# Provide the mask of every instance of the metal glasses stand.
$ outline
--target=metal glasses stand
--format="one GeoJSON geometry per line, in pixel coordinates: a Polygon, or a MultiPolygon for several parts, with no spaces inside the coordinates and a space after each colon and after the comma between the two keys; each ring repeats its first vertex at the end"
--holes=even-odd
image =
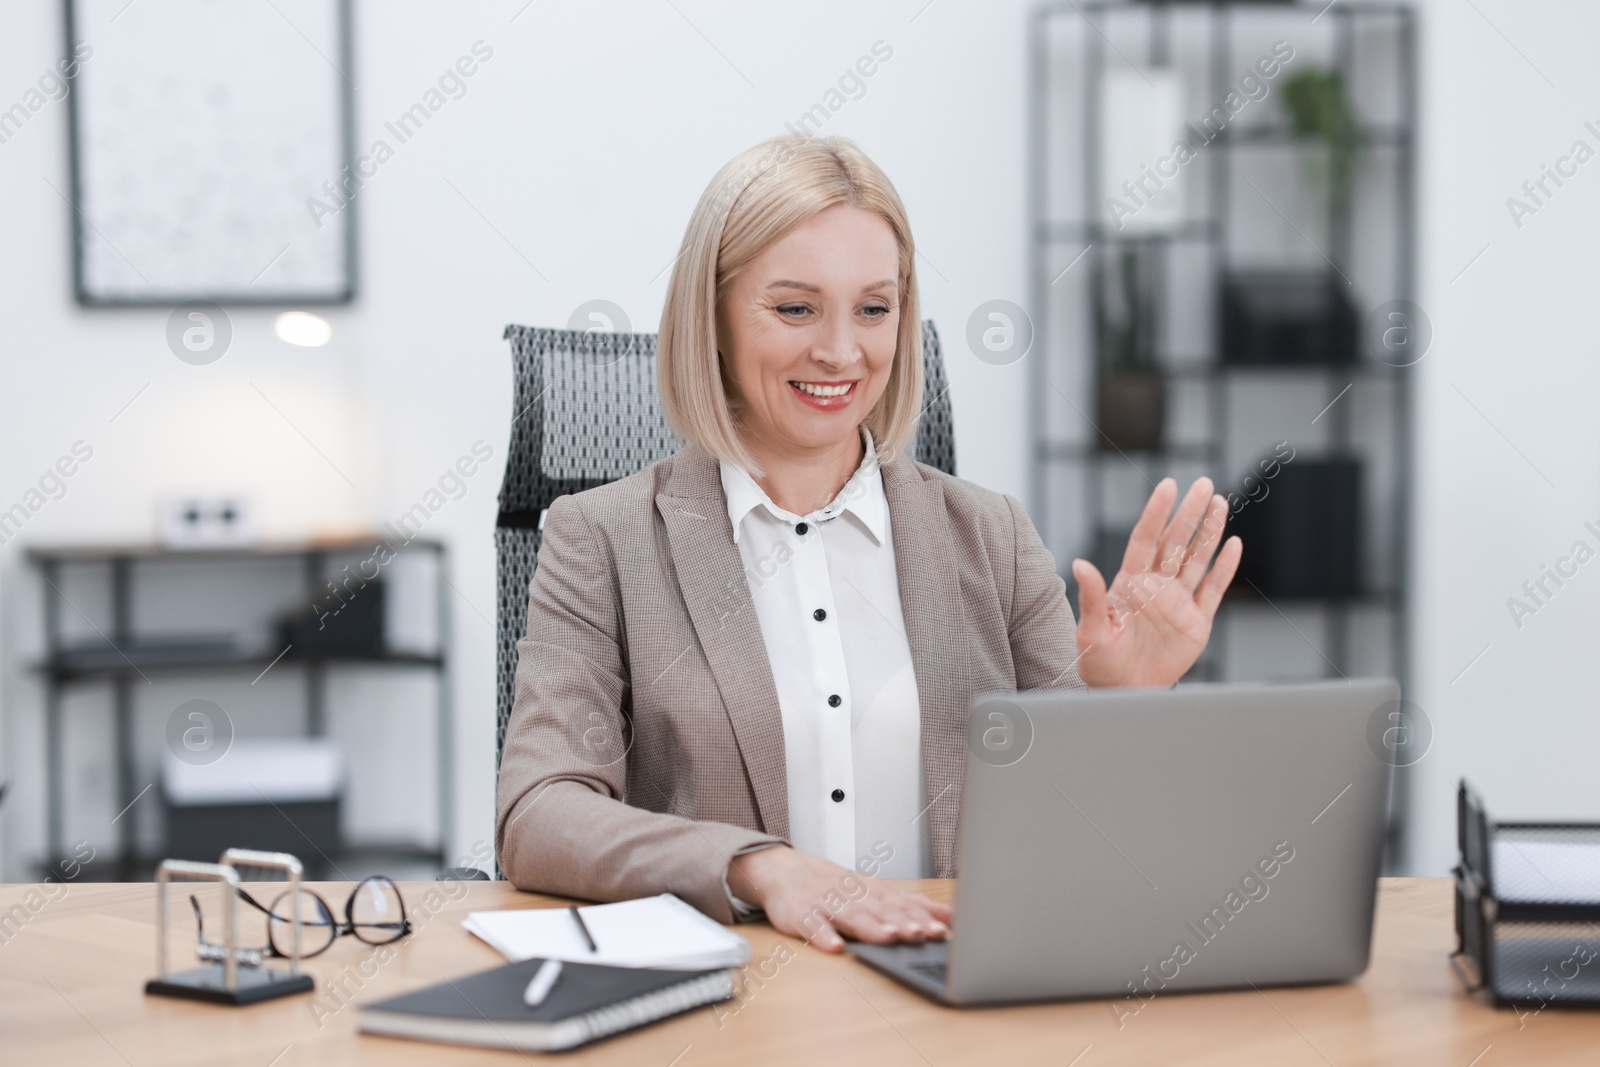
{"type": "Polygon", "coordinates": [[[300,972],[301,924],[298,907],[292,907],[291,935],[292,949],[287,970],[262,965],[241,967],[238,943],[238,866],[284,871],[290,884],[290,900],[297,903],[302,867],[297,857],[284,853],[229,849],[216,864],[169,859],[162,862],[157,876],[158,888],[157,959],[159,976],[146,982],[145,994],[240,1006],[315,989],[312,977],[300,972]],[[171,973],[168,958],[168,883],[174,879],[221,882],[226,900],[223,909],[223,959],[186,971],[171,973]]]}

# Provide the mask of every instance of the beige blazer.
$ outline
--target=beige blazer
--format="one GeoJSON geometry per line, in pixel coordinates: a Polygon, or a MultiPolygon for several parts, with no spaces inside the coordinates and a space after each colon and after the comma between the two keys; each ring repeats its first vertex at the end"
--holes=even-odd
{"type": "MultiPolygon", "coordinates": [[[[694,445],[623,480],[556,501],[548,511],[534,578],[498,782],[497,855],[507,877],[520,888],[596,900],[618,900],[670,891],[724,922],[733,920],[724,881],[730,857],[749,846],[787,838],[785,749],[778,699],[714,458],[694,445]]],[[[901,456],[883,465],[904,616],[921,705],[921,751],[934,874],[953,877],[970,701],[977,693],[1083,687],[1076,668],[1075,623],[1054,561],[1018,502],[901,456]]]]}

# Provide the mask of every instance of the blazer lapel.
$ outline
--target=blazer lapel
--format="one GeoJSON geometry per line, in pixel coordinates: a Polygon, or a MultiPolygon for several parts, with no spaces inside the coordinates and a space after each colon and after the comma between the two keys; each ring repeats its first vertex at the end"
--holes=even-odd
{"type": "Polygon", "coordinates": [[[970,643],[964,638],[961,591],[943,495],[907,458],[898,457],[881,467],[889,506],[899,586],[921,710],[921,751],[932,856],[935,877],[954,877],[957,819],[965,766],[965,748],[970,695],[969,664],[970,643]]]}
{"type": "Polygon", "coordinates": [[[656,505],[665,525],[681,592],[732,725],[756,801],[764,832],[788,839],[786,759],[779,702],[738,547],[732,538],[716,459],[692,444],[675,456],[668,484],[656,497],[656,505]]]}

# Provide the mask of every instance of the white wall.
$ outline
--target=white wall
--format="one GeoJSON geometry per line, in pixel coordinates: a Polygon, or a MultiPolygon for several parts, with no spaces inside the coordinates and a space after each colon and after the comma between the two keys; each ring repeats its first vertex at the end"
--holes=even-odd
{"type": "Polygon", "coordinates": [[[1422,166],[1419,178],[1421,296],[1437,330],[1433,352],[1420,365],[1416,427],[1419,471],[1414,538],[1414,682],[1411,696],[1434,721],[1436,746],[1416,767],[1412,865],[1421,872],[1441,873],[1454,861],[1453,785],[1463,774],[1484,793],[1491,815],[1600,819],[1593,767],[1600,736],[1595,710],[1600,671],[1594,640],[1600,635],[1600,564],[1588,564],[1518,629],[1505,602],[1580,539],[1600,551],[1600,537],[1583,529],[1586,521],[1600,522],[1600,373],[1595,319],[1600,276],[1592,239],[1600,222],[1600,161],[1590,162],[1518,230],[1505,202],[1581,139],[1600,152],[1600,137],[1584,129],[1585,120],[1600,126],[1600,78],[1590,45],[1600,32],[1600,8],[1579,1],[1527,3],[1476,0],[1482,14],[1452,0],[1431,0],[1424,8],[1422,166]]]}
{"type": "MultiPolygon", "coordinates": [[[[577,304],[599,297],[620,303],[638,329],[654,329],[670,263],[694,200],[721,162],[805,112],[879,39],[894,54],[824,129],[855,137],[895,179],[916,227],[926,311],[946,332],[962,474],[1016,495],[1026,486],[1023,364],[1001,369],[977,361],[959,341],[972,308],[993,297],[1025,302],[1025,3],[904,0],[871,6],[828,0],[797,9],[692,0],[564,5],[516,0],[454,5],[357,0],[355,18],[359,150],[480,38],[495,56],[361,192],[362,291],[355,305],[332,312],[336,341],[326,350],[295,350],[272,339],[268,312],[236,311],[234,351],[212,367],[188,367],[164,347],[164,311],[82,310],[71,301],[68,209],[50,186],[67,189],[66,105],[50,103],[0,150],[0,501],[10,503],[76,438],[92,441],[96,456],[27,527],[23,541],[147,538],[153,495],[167,486],[236,485],[255,493],[269,531],[287,536],[397,516],[477,438],[493,444],[498,460],[429,526],[454,549],[458,796],[453,852],[489,834],[493,817],[493,485],[511,411],[504,323],[563,325],[577,304]],[[264,392],[329,457],[331,467],[260,396],[264,392]]],[[[1467,772],[1502,811],[1595,815],[1600,805],[1585,773],[1597,731],[1587,712],[1596,672],[1584,643],[1600,592],[1597,562],[1517,632],[1503,602],[1600,518],[1596,463],[1592,229],[1600,196],[1600,161],[1591,164],[1518,232],[1503,201],[1580,136],[1583,119],[1600,119],[1588,44],[1600,29],[1600,13],[1577,0],[1535,2],[1432,0],[1424,5],[1420,295],[1436,326],[1434,350],[1418,368],[1414,693],[1438,729],[1434,749],[1417,769],[1417,869],[1439,873],[1452,860],[1451,782],[1467,772]],[[1485,15],[1560,88],[1551,88],[1485,19],[1485,15]]],[[[23,788],[6,806],[7,875],[38,848],[37,692],[12,660],[4,680],[6,764],[23,788]]],[[[63,49],[57,4],[9,4],[0,27],[0,108],[18,99],[63,49]]],[[[26,649],[33,603],[15,543],[0,549],[7,647],[26,649]]],[[[114,26],[99,29],[96,47],[115,47],[114,26]]],[[[394,774],[397,803],[411,792],[405,774],[394,774]]],[[[80,806],[110,814],[106,796],[80,806]]]]}

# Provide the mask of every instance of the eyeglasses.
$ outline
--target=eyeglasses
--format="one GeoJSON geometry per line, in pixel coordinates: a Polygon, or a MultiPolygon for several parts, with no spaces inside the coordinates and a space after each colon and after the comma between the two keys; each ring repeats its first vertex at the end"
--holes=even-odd
{"type": "MultiPolygon", "coordinates": [[[[347,898],[343,911],[345,922],[338,922],[326,901],[313,890],[284,891],[267,907],[241,888],[236,891],[240,899],[265,915],[265,932],[252,946],[236,948],[236,961],[251,966],[260,966],[266,958],[292,958],[293,934],[297,918],[301,932],[301,958],[309,958],[324,952],[341,936],[352,935],[369,945],[384,945],[413,932],[397,885],[385,876],[371,876],[358,883],[347,898]]],[[[201,906],[196,895],[189,896],[197,920],[197,952],[200,960],[221,961],[227,956],[225,946],[206,940],[201,906]]]]}

